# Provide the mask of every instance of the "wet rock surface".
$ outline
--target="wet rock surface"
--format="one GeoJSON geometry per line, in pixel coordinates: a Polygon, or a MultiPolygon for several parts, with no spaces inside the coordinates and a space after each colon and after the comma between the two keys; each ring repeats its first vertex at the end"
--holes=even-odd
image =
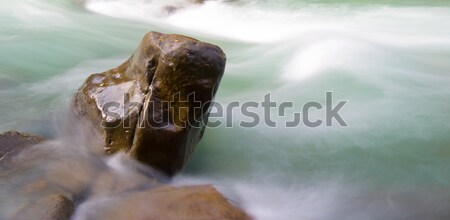
{"type": "Polygon", "coordinates": [[[109,220],[138,219],[167,220],[246,220],[250,220],[251,218],[227,200],[213,187],[209,185],[203,185],[199,186],[193,186],[175,187],[165,186],[142,192],[132,194],[125,197],[118,197],[89,208],[97,211],[87,211],[78,217],[88,220],[109,220]]]}
{"type": "Polygon", "coordinates": [[[28,205],[19,210],[17,214],[10,219],[14,220],[40,219],[45,220],[69,220],[74,211],[74,204],[71,200],[66,197],[62,195],[51,195],[47,196],[44,196],[32,202],[28,205]]]}
{"type": "Polygon", "coordinates": [[[164,172],[170,176],[181,170],[191,155],[195,147],[202,137],[209,112],[211,103],[217,90],[225,68],[225,55],[219,47],[180,35],[168,35],[150,31],[144,38],[135,53],[124,63],[118,67],[105,72],[91,75],[79,90],[74,99],[75,112],[81,118],[87,119],[100,134],[105,142],[105,153],[110,154],[123,151],[142,162],[164,172]]]}
{"type": "Polygon", "coordinates": [[[0,168],[6,166],[10,163],[12,158],[23,150],[30,146],[37,144],[45,140],[41,137],[22,132],[13,131],[9,131],[2,134],[0,134],[0,168]]]}
{"type": "Polygon", "coordinates": [[[77,123],[83,132],[77,131],[78,126],[68,132],[69,139],[47,140],[30,134],[15,132],[6,132],[0,136],[0,180],[13,183],[0,190],[2,207],[11,207],[4,213],[0,213],[0,218],[17,220],[30,219],[65,220],[71,219],[120,220],[127,219],[182,220],[247,220],[251,219],[247,214],[229,201],[211,185],[174,187],[170,185],[170,177],[183,168],[203,134],[208,117],[210,106],[218,87],[225,68],[225,55],[219,47],[190,38],[178,35],[167,35],[153,32],[146,35],[139,47],[129,60],[117,68],[90,76],[75,95],[74,102],[77,123]],[[99,145],[104,145],[104,153],[115,155],[104,160],[97,151],[89,149],[99,145]],[[100,144],[95,141],[100,134],[101,138],[100,144]],[[145,164],[138,163],[135,159],[145,164]]]}

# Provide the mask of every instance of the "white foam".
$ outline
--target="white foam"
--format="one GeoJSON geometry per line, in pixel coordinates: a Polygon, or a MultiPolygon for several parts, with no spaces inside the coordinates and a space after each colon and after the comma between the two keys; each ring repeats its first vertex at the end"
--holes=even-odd
{"type": "Polygon", "coordinates": [[[167,18],[166,21],[171,25],[213,35],[249,42],[265,42],[281,40],[293,35],[297,31],[298,27],[296,15],[280,12],[276,12],[266,11],[261,9],[248,7],[239,7],[215,1],[211,1],[204,4],[204,5],[183,10],[167,18]]]}
{"type": "Polygon", "coordinates": [[[435,40],[448,42],[445,34],[446,30],[441,28],[438,22],[449,18],[448,9],[436,8],[391,8],[387,7],[365,8],[358,10],[343,8],[320,7],[306,6],[301,9],[286,10],[266,8],[252,4],[237,5],[221,1],[207,1],[203,4],[194,4],[187,0],[158,1],[154,0],[142,0],[138,1],[126,0],[88,0],[85,7],[91,11],[110,16],[138,20],[148,22],[159,22],[201,33],[229,38],[242,41],[253,42],[271,42],[292,39],[313,32],[321,32],[353,30],[358,30],[365,34],[398,44],[430,43],[435,40]],[[168,8],[178,8],[170,14],[168,8]],[[418,26],[423,27],[421,33],[417,32],[418,26]],[[440,32],[441,36],[435,36],[436,31],[440,32]]]}
{"type": "MultiPolygon", "coordinates": [[[[309,5],[298,9],[273,9],[254,4],[237,4],[221,1],[207,1],[203,4],[194,4],[186,0],[163,1],[149,0],[132,1],[128,0],[90,0],[85,4],[89,10],[110,16],[143,21],[156,25],[170,26],[187,30],[191,33],[231,39],[237,41],[271,45],[275,48],[282,48],[288,55],[281,71],[274,73],[283,80],[294,81],[303,80],[315,75],[333,71],[349,71],[353,74],[366,73],[367,68],[377,62],[381,66],[385,66],[397,57],[383,57],[387,51],[400,51],[406,49],[410,51],[419,51],[424,48],[450,48],[450,25],[441,21],[450,20],[449,8],[411,7],[396,8],[388,7],[366,7],[356,9],[352,8],[323,6],[317,7],[309,5]],[[171,14],[166,10],[169,6],[179,8],[171,14]]],[[[251,62],[251,60],[244,60],[241,62],[251,62]]]]}
{"type": "MultiPolygon", "coordinates": [[[[94,12],[114,17],[125,18],[147,22],[159,22],[209,35],[224,37],[241,41],[252,42],[271,42],[283,40],[293,37],[300,32],[313,29],[315,30],[324,28],[320,20],[326,20],[331,21],[329,17],[318,16],[313,16],[307,11],[293,13],[284,11],[273,11],[262,8],[251,6],[239,6],[220,1],[207,1],[203,4],[193,4],[188,1],[168,1],[163,2],[151,0],[138,1],[122,0],[88,0],[86,3],[86,8],[94,12]],[[179,8],[173,13],[168,13],[167,8],[170,7],[179,8]]],[[[333,22],[326,25],[332,27],[333,22]]]]}

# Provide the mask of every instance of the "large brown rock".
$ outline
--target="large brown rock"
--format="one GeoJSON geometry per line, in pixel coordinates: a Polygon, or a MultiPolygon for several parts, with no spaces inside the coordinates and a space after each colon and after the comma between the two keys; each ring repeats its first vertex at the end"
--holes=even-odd
{"type": "Polygon", "coordinates": [[[118,67],[105,72],[91,75],[79,90],[74,99],[75,110],[80,117],[89,120],[102,137],[105,143],[105,153],[110,154],[120,151],[124,151],[141,161],[171,176],[183,168],[203,134],[209,113],[211,103],[218,88],[225,66],[225,55],[219,47],[187,37],[178,35],[168,35],[152,32],[145,36],[136,52],[124,63],[118,67]]]}
{"type": "Polygon", "coordinates": [[[160,220],[250,220],[251,218],[238,208],[233,205],[210,185],[205,185],[201,186],[195,186],[177,187],[165,186],[142,192],[138,192],[124,196],[115,197],[87,207],[88,210],[81,211],[82,216],[77,216],[87,220],[121,220],[125,219],[160,220]]]}

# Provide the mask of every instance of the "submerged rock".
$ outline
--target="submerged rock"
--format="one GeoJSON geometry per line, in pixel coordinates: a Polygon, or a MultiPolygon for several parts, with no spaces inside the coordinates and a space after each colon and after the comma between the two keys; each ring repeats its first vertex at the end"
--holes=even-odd
{"type": "Polygon", "coordinates": [[[19,210],[17,214],[10,219],[15,220],[34,219],[51,220],[69,220],[71,215],[74,211],[74,204],[71,200],[66,197],[62,195],[50,195],[48,196],[44,196],[32,202],[28,205],[19,210]]]}
{"type": "Polygon", "coordinates": [[[108,200],[104,199],[100,201],[87,204],[76,213],[76,218],[90,220],[107,220],[140,219],[165,220],[173,220],[177,219],[188,220],[248,220],[252,219],[241,210],[237,208],[225,198],[213,187],[208,184],[203,186],[194,186],[178,187],[164,186],[143,192],[137,192],[125,196],[108,198],[108,200]]]}
{"type": "Polygon", "coordinates": [[[219,47],[187,37],[178,35],[168,35],[155,32],[147,34],[134,54],[124,63],[118,67],[105,72],[91,75],[78,91],[74,99],[75,110],[78,116],[88,120],[104,139],[106,153],[111,154],[121,151],[126,152],[138,160],[164,172],[168,175],[172,175],[181,170],[191,155],[195,147],[202,137],[208,117],[211,102],[217,90],[225,68],[225,55],[219,47]]]}
{"type": "Polygon", "coordinates": [[[10,162],[13,157],[29,146],[37,144],[43,141],[43,138],[38,136],[26,133],[22,133],[14,131],[11,131],[0,134],[0,167],[6,165],[10,162]]]}

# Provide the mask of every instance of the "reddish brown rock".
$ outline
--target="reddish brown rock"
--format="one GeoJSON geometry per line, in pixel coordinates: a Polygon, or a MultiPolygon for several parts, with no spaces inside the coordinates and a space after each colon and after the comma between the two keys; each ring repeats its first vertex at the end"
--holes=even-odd
{"type": "Polygon", "coordinates": [[[210,185],[202,186],[172,187],[166,186],[157,188],[144,192],[138,192],[124,197],[120,197],[103,202],[101,205],[91,207],[96,212],[89,212],[88,216],[83,216],[87,220],[121,220],[125,219],[154,220],[250,220],[251,218],[240,209],[233,205],[210,185]]]}

